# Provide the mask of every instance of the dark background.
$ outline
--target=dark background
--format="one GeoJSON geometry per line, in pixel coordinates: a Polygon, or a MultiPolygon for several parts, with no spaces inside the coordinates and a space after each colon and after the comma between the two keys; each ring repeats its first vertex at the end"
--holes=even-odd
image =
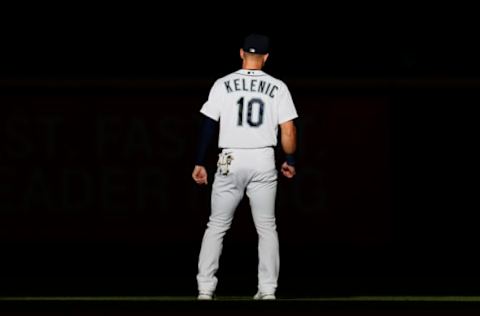
{"type": "MultiPolygon", "coordinates": [[[[279,295],[294,296],[373,294],[478,294],[476,208],[473,201],[474,157],[480,66],[475,35],[477,24],[465,8],[402,6],[342,9],[293,7],[281,11],[269,4],[261,11],[244,10],[241,3],[230,11],[206,14],[185,3],[185,8],[157,9],[124,7],[100,8],[77,7],[13,9],[5,23],[0,66],[0,186],[1,295],[194,295],[197,257],[208,214],[210,187],[198,188],[191,179],[200,109],[214,80],[241,67],[238,52],[243,37],[253,31],[264,32],[272,37],[272,54],[265,70],[288,83],[300,115],[297,124],[299,130],[298,175],[293,181],[279,180],[277,211],[282,261],[279,295]]],[[[256,290],[256,236],[246,200],[238,208],[232,229],[226,237],[219,278],[218,294],[251,295],[256,290]]],[[[209,172],[214,172],[216,151],[209,152],[209,172]]]]}

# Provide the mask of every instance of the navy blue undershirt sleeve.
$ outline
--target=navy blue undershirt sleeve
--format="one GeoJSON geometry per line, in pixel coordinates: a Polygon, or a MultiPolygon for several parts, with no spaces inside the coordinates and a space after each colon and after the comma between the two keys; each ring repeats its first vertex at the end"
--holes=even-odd
{"type": "Polygon", "coordinates": [[[203,114],[199,137],[198,139],[198,143],[195,161],[195,165],[204,166],[206,154],[211,141],[216,132],[218,128],[218,122],[203,114]]]}

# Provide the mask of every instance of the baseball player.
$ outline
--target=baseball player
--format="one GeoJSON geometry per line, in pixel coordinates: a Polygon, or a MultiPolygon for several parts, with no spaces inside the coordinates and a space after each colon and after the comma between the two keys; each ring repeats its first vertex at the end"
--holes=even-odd
{"type": "Polygon", "coordinates": [[[209,142],[219,125],[219,145],[220,151],[211,196],[211,212],[200,250],[197,276],[199,300],[209,300],[213,299],[217,284],[216,271],[218,270],[224,235],[230,227],[235,211],[245,192],[249,200],[255,226],[259,237],[258,244],[258,290],[253,299],[275,299],[279,269],[279,248],[274,211],[277,183],[277,171],[275,165],[274,148],[277,144],[278,126],[280,126],[281,144],[287,160],[281,166],[281,173],[288,178],[292,178],[295,174],[296,129],[293,120],[298,117],[291,95],[285,83],[265,73],[262,69],[269,55],[269,38],[259,34],[251,34],[245,38],[240,53],[243,68],[217,80],[212,87],[207,101],[200,110],[203,115],[203,119],[195,165],[192,176],[197,184],[206,185],[208,181],[204,161],[209,142]]]}

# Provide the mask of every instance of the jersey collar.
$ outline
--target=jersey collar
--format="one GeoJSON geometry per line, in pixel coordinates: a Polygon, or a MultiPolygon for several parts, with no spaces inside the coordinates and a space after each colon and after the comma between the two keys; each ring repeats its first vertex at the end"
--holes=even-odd
{"type": "Polygon", "coordinates": [[[243,75],[256,76],[261,76],[266,75],[264,74],[266,73],[261,70],[255,70],[245,69],[241,69],[236,72],[243,75]]]}

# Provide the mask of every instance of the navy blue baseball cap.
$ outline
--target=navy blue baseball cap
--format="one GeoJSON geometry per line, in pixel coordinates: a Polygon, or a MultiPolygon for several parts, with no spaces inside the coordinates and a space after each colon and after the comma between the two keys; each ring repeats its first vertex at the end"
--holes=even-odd
{"type": "Polygon", "coordinates": [[[268,37],[264,35],[260,34],[253,33],[244,38],[243,49],[245,52],[257,54],[265,54],[269,53],[270,45],[270,41],[268,37]]]}

